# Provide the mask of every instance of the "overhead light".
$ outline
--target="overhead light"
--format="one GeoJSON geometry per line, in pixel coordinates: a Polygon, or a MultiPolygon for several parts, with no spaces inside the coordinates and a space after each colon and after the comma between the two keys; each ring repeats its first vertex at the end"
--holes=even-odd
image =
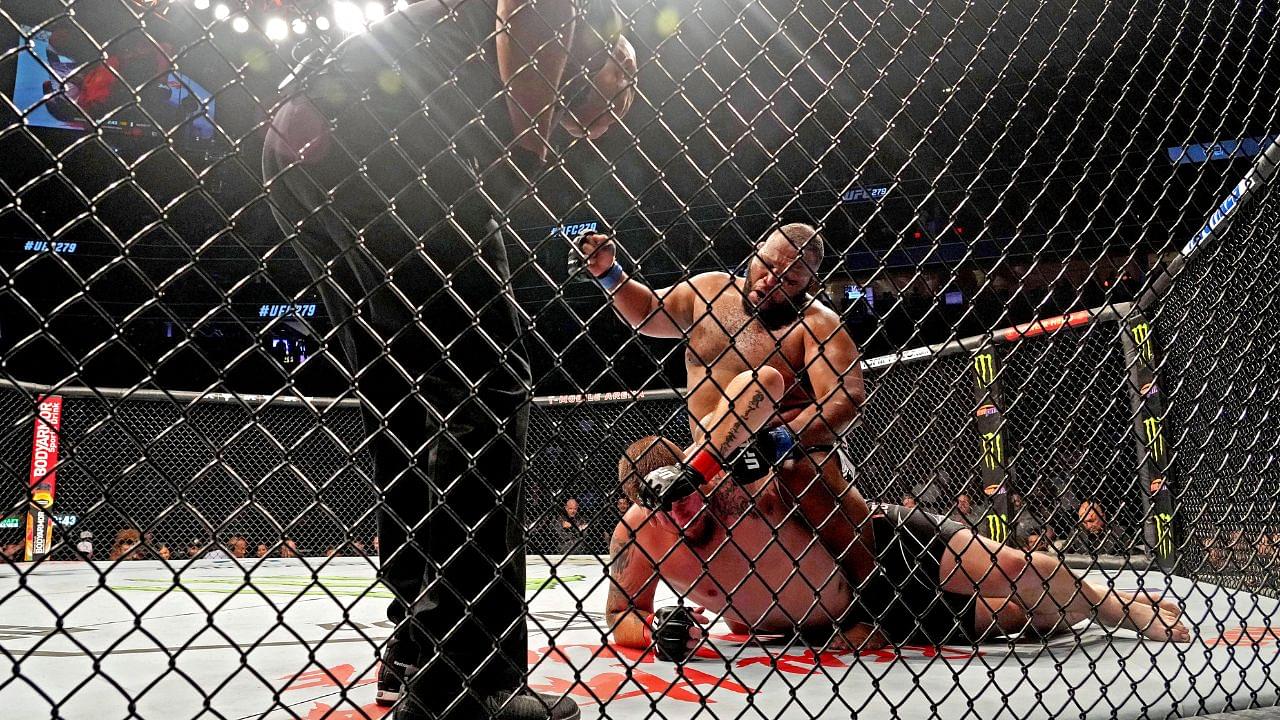
{"type": "Polygon", "coordinates": [[[364,15],[354,3],[347,0],[339,0],[333,4],[334,22],[339,29],[348,33],[358,33],[365,29],[364,15]]]}
{"type": "Polygon", "coordinates": [[[267,20],[264,26],[264,32],[268,39],[275,41],[280,41],[286,39],[289,33],[289,26],[283,18],[274,17],[267,20]]]}
{"type": "Polygon", "coordinates": [[[210,5],[210,0],[193,0],[193,6],[198,10],[207,10],[210,5]]]}
{"type": "Polygon", "coordinates": [[[396,0],[394,7],[396,11],[402,11],[408,8],[409,4],[408,0],[396,0]]]}
{"type": "Polygon", "coordinates": [[[331,25],[327,16],[321,16],[315,19],[315,24],[318,30],[323,31],[328,31],[331,25]]]}
{"type": "Polygon", "coordinates": [[[249,28],[249,20],[243,16],[237,16],[232,22],[232,29],[238,33],[245,33],[249,28]]]}
{"type": "Polygon", "coordinates": [[[214,7],[214,15],[217,20],[225,20],[230,14],[230,10],[228,6],[220,3],[214,7]]]}
{"type": "Polygon", "coordinates": [[[291,26],[294,33],[298,35],[302,35],[306,33],[308,27],[306,21],[300,18],[295,18],[292,22],[291,26]]]}
{"type": "Polygon", "coordinates": [[[365,6],[365,17],[370,22],[374,22],[383,18],[386,13],[385,9],[381,3],[376,1],[374,2],[368,2],[365,6]]]}

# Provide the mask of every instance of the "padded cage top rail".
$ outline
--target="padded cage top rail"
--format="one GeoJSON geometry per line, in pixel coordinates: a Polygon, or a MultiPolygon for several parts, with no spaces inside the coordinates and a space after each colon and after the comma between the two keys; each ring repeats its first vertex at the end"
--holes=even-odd
{"type": "MultiPolygon", "coordinates": [[[[1133,304],[1127,302],[1102,306],[1037,320],[963,338],[904,350],[861,360],[862,370],[877,370],[897,364],[915,363],[930,359],[978,349],[989,344],[1005,344],[1053,333],[1062,328],[1116,320],[1127,317],[1132,310],[1133,304]]],[[[321,408],[336,407],[360,408],[359,399],[279,394],[269,395],[242,393],[174,391],[134,388],[87,387],[76,385],[43,385],[0,377],[0,388],[9,388],[32,394],[58,394],[69,397],[94,397],[104,399],[125,399],[164,402],[182,401],[187,403],[204,402],[250,406],[283,405],[321,408]]],[[[533,403],[540,406],[560,406],[587,403],[619,403],[648,400],[675,400],[683,398],[684,388],[670,389],[551,395],[534,397],[533,403]]]]}

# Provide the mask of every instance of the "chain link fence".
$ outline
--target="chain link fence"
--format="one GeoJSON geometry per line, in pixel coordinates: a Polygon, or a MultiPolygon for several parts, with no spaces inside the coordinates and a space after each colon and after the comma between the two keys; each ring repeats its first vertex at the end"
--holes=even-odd
{"type": "MultiPolygon", "coordinates": [[[[776,706],[778,675],[894,662],[904,686],[837,711],[899,716],[908,702],[969,684],[967,656],[938,648],[1020,638],[1086,649],[1085,620],[1107,627],[1105,669],[1036,674],[1030,655],[976,683],[1003,709],[1034,679],[1036,703],[1019,715],[1187,715],[1280,698],[1270,668],[1277,580],[1277,232],[1277,16],[1266,2],[1177,7],[1114,0],[902,3],[666,2],[659,0],[29,0],[0,7],[0,325],[1,613],[31,624],[0,624],[0,703],[32,716],[83,717],[123,698],[126,712],[226,717],[371,718],[399,700],[396,718],[573,717],[579,703],[673,716],[668,702],[702,702],[701,685],[751,698],[720,715],[830,716],[833,700],[808,684],[794,706],[776,706]],[[1129,673],[1134,661],[1171,671],[1159,696],[1142,696],[1129,673]],[[668,680],[639,667],[656,660],[689,664],[668,680]],[[729,660],[728,675],[702,677],[693,659],[729,660]],[[49,670],[42,663],[87,655],[94,666],[49,670]],[[1155,587],[1188,603],[1185,614],[1153,599],[1155,587]],[[224,651],[231,671],[191,656],[224,651]],[[831,450],[841,466],[804,463],[831,450]],[[623,676],[601,659],[635,661],[623,676]],[[1249,692],[1221,679],[1238,669],[1249,692]]],[[[834,698],[864,686],[843,675],[834,698]]]]}
{"type": "Polygon", "coordinates": [[[1275,595],[1277,591],[1276,551],[1280,528],[1274,521],[1280,482],[1275,461],[1280,443],[1280,427],[1275,416],[1277,351],[1275,321],[1277,253],[1275,240],[1280,227],[1274,187],[1269,185],[1246,211],[1237,228],[1188,263],[1154,321],[1168,356],[1162,370],[1171,379],[1169,416],[1176,434],[1169,440],[1177,450],[1173,461],[1188,491],[1179,497],[1185,526],[1186,571],[1229,585],[1275,595]]]}

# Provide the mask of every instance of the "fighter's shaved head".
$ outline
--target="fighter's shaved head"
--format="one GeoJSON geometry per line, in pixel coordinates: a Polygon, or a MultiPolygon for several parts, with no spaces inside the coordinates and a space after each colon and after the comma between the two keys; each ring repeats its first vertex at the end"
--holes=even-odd
{"type": "Polygon", "coordinates": [[[805,265],[809,270],[816,272],[820,266],[825,253],[825,243],[823,237],[813,226],[803,223],[790,223],[778,227],[765,238],[764,242],[785,242],[795,249],[796,254],[802,258],[805,265]]]}
{"type": "Polygon", "coordinates": [[[683,451],[677,444],[668,439],[658,436],[647,436],[632,443],[625,451],[618,464],[618,475],[622,490],[626,497],[634,503],[639,503],[639,485],[641,480],[652,471],[678,462],[683,451]]]}

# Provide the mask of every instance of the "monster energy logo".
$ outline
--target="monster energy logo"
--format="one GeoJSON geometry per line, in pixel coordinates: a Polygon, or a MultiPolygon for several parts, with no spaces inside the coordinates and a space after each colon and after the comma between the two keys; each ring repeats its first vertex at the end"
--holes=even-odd
{"type": "Polygon", "coordinates": [[[986,352],[975,356],[974,365],[979,386],[984,387],[989,386],[995,380],[995,359],[993,352],[986,352]]]}
{"type": "Polygon", "coordinates": [[[1158,461],[1163,457],[1165,448],[1158,417],[1148,417],[1143,420],[1143,428],[1145,440],[1153,459],[1158,461]]]}
{"type": "Polygon", "coordinates": [[[1171,557],[1173,550],[1172,525],[1173,516],[1168,513],[1156,513],[1154,518],[1156,537],[1156,550],[1158,558],[1165,559],[1171,557]]]}
{"type": "Polygon", "coordinates": [[[1006,541],[1009,535],[1009,530],[1006,516],[1001,514],[991,513],[986,516],[987,524],[987,534],[990,539],[1001,543],[1006,541]]]}
{"type": "Polygon", "coordinates": [[[999,431],[981,434],[983,462],[984,466],[989,469],[995,469],[1001,466],[1003,462],[1003,454],[1002,435],[999,431]]]}
{"type": "Polygon", "coordinates": [[[1132,336],[1137,348],[1139,358],[1150,363],[1153,359],[1153,351],[1151,339],[1150,327],[1147,322],[1141,322],[1131,328],[1132,336]]]}

